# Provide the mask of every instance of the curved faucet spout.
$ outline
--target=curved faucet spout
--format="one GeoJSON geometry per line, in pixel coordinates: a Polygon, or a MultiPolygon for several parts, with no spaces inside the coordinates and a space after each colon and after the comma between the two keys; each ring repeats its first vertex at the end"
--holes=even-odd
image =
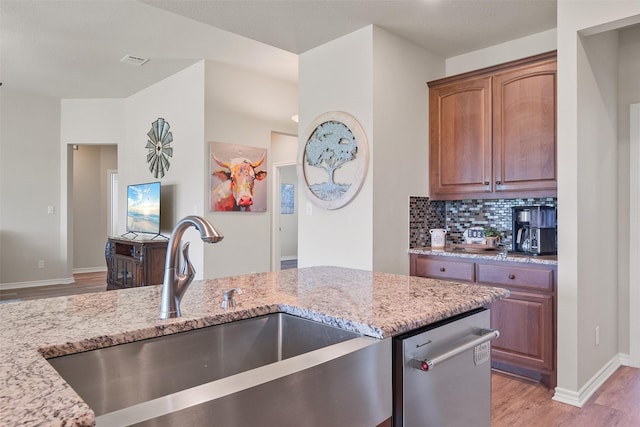
{"type": "Polygon", "coordinates": [[[180,317],[180,302],[183,296],[195,275],[195,271],[189,257],[189,241],[182,246],[182,251],[184,262],[182,270],[180,273],[179,263],[180,259],[178,250],[183,234],[189,227],[193,226],[200,232],[201,238],[204,242],[211,243],[217,243],[225,237],[210,223],[204,218],[197,216],[187,216],[177,223],[169,239],[166,259],[161,301],[160,318],[164,319],[180,317]]]}

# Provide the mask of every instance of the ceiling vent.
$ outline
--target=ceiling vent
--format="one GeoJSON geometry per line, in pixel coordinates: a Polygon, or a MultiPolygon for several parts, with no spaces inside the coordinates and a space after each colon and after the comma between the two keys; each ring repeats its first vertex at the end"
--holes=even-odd
{"type": "Polygon", "coordinates": [[[125,55],[120,61],[120,62],[128,64],[141,66],[142,65],[149,61],[149,59],[147,59],[131,55],[125,55]]]}

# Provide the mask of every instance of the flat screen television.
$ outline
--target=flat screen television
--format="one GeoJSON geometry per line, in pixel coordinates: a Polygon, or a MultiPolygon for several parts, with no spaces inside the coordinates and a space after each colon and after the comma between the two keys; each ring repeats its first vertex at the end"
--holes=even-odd
{"type": "Polygon", "coordinates": [[[160,205],[161,187],[160,182],[153,182],[141,184],[128,185],[127,196],[127,227],[126,229],[128,233],[148,233],[158,235],[160,234],[160,205]]]}

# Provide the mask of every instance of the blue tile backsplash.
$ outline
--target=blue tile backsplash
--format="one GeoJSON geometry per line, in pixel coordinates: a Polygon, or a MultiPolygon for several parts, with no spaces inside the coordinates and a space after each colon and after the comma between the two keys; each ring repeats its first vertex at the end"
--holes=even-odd
{"type": "Polygon", "coordinates": [[[501,231],[504,246],[510,247],[511,242],[511,227],[512,215],[511,206],[531,206],[540,205],[557,207],[557,198],[531,198],[519,199],[471,200],[449,201],[430,201],[428,197],[409,196],[409,248],[423,247],[431,245],[429,230],[435,228],[444,228],[448,230],[447,243],[464,243],[463,233],[465,229],[473,226],[494,227],[501,231]]]}

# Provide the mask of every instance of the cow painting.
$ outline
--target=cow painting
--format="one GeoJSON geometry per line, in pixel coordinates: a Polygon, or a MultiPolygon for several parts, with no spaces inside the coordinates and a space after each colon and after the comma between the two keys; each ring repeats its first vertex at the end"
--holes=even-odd
{"type": "Polygon", "coordinates": [[[213,171],[212,174],[221,181],[211,192],[211,210],[216,211],[251,211],[254,204],[254,189],[255,181],[261,181],[266,178],[267,172],[263,170],[258,170],[265,160],[266,154],[266,149],[259,160],[253,162],[249,159],[245,157],[235,157],[226,162],[217,158],[215,154],[211,153],[212,161],[222,168],[213,171]]]}

